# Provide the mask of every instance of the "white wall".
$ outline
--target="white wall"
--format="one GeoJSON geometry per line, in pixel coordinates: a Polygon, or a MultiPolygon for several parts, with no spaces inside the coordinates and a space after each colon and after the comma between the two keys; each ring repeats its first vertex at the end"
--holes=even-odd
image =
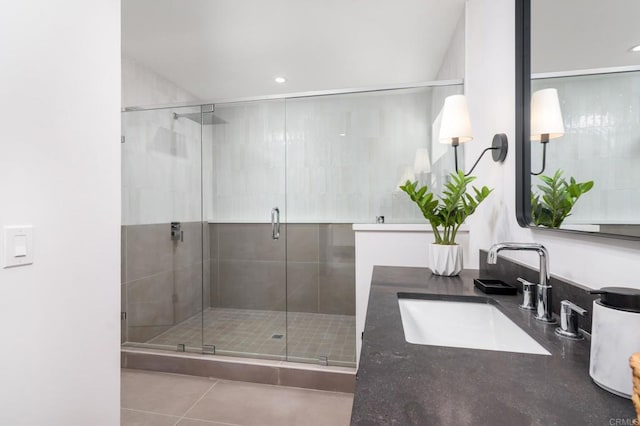
{"type": "MultiPolygon", "coordinates": [[[[510,151],[504,164],[500,165],[487,159],[483,160],[474,173],[479,177],[477,182],[496,188],[493,194],[469,221],[470,235],[470,252],[475,253],[479,248],[487,249],[494,243],[502,241],[535,241],[544,244],[549,249],[551,273],[570,279],[593,288],[615,284],[640,288],[640,284],[635,266],[640,264],[640,242],[585,236],[576,236],[519,228],[515,218],[515,80],[514,53],[515,47],[514,0],[469,0],[467,11],[467,35],[466,80],[465,89],[468,99],[475,140],[467,144],[465,153],[467,164],[475,160],[484,147],[488,146],[494,133],[503,132],[509,136],[510,151]]],[[[537,260],[532,254],[516,254],[506,252],[507,256],[537,267],[537,260]]],[[[474,266],[466,262],[465,267],[477,266],[477,257],[474,266]]]]}
{"type": "Polygon", "coordinates": [[[3,3],[0,18],[0,113],[3,130],[0,142],[0,226],[33,224],[35,228],[35,263],[30,266],[0,270],[0,335],[3,342],[0,397],[0,425],[119,425],[120,187],[120,2],[105,0],[90,1],[70,0],[56,1],[32,0],[3,3]]]}
{"type": "Polygon", "coordinates": [[[133,107],[175,104],[183,102],[195,102],[199,101],[198,97],[183,89],[171,81],[161,76],[155,72],[141,65],[134,60],[122,55],[122,83],[121,87],[122,95],[121,107],[133,107]]]}

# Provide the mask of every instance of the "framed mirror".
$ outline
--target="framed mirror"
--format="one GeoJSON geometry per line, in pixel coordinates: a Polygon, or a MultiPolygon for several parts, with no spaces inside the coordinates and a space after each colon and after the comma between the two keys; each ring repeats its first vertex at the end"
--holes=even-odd
{"type": "Polygon", "coordinates": [[[640,15],[640,3],[636,0],[562,0],[516,0],[516,212],[519,226],[563,232],[579,232],[630,239],[640,239],[640,45],[640,34],[637,30],[637,19],[640,15]]]}

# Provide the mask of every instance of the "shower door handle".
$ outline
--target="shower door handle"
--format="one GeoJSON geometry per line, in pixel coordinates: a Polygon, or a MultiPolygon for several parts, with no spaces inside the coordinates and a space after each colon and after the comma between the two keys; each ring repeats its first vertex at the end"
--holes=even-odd
{"type": "Polygon", "coordinates": [[[280,212],[278,207],[274,207],[271,211],[272,236],[273,239],[279,239],[280,235],[280,212]]]}

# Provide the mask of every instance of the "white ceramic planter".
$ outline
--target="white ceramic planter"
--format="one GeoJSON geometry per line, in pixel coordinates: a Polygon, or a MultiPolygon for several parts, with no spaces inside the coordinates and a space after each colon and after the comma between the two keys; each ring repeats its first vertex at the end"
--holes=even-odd
{"type": "Polygon", "coordinates": [[[433,274],[444,276],[455,276],[459,274],[463,266],[463,253],[462,248],[459,244],[451,245],[447,245],[431,244],[430,249],[430,263],[433,274]]]}

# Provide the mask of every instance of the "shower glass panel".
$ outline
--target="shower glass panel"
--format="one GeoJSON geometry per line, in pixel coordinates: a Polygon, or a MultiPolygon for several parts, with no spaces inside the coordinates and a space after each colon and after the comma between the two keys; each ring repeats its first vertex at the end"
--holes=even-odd
{"type": "Polygon", "coordinates": [[[123,345],[351,367],[355,366],[355,247],[353,223],[374,223],[382,215],[387,223],[424,223],[424,219],[398,186],[408,180],[417,180],[439,192],[454,168],[453,149],[438,142],[440,114],[446,96],[463,92],[462,85],[436,85],[427,87],[135,111],[123,113],[122,176],[122,243],[123,345]]]}
{"type": "Polygon", "coordinates": [[[203,280],[208,281],[208,272],[203,261],[203,225],[202,220],[201,107],[185,107],[126,112],[122,114],[123,129],[122,158],[122,263],[123,327],[122,338],[124,346],[130,346],[202,352],[202,320],[203,280]]]}
{"type": "Polygon", "coordinates": [[[287,156],[286,171],[287,193],[287,360],[341,366],[355,366],[356,342],[355,319],[355,238],[352,223],[375,223],[376,216],[384,216],[386,222],[407,223],[424,223],[424,218],[398,186],[408,180],[417,180],[439,191],[454,167],[453,149],[438,142],[440,112],[446,96],[462,93],[462,85],[453,85],[290,99],[286,100],[287,156]]]}
{"type": "Polygon", "coordinates": [[[205,293],[203,343],[208,347],[215,346],[215,354],[274,359],[286,359],[286,254],[285,141],[285,100],[270,100],[266,101],[218,104],[210,114],[212,119],[204,122],[203,130],[204,210],[209,232],[210,250],[205,256],[205,264],[210,265],[210,280],[205,283],[205,293]]]}

